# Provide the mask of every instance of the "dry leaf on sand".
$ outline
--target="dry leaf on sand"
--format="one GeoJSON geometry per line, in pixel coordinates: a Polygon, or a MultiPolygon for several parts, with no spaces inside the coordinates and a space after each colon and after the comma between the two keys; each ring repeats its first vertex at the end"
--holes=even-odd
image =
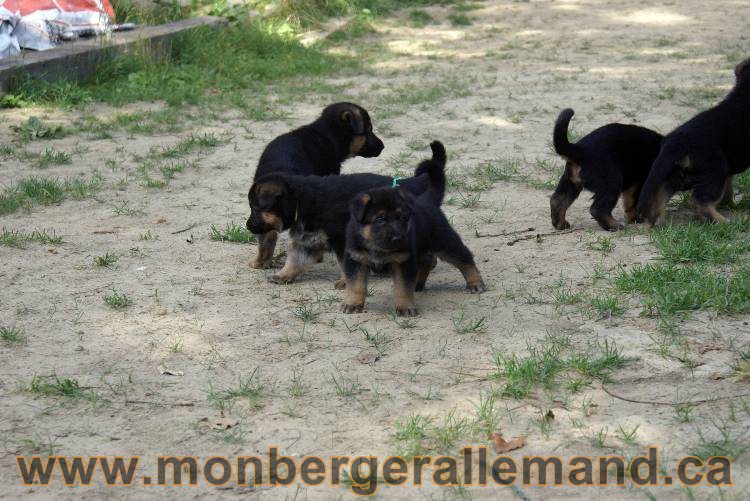
{"type": "Polygon", "coordinates": [[[525,445],[525,437],[516,437],[509,441],[505,440],[500,433],[495,432],[492,435],[494,441],[496,453],[500,454],[512,451],[520,448],[525,445]]]}

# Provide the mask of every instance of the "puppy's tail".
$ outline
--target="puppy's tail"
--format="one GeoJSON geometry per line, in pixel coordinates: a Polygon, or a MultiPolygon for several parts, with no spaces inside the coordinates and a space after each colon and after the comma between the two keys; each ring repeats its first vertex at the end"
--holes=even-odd
{"type": "Polygon", "coordinates": [[[437,205],[441,205],[444,197],[446,186],[446,181],[445,168],[447,161],[447,155],[444,145],[439,141],[433,141],[430,145],[432,152],[432,158],[421,162],[415,170],[414,176],[417,177],[423,174],[428,174],[430,181],[430,199],[437,205]]]}
{"type": "Polygon", "coordinates": [[[554,126],[553,141],[554,147],[557,154],[577,164],[583,163],[583,153],[577,145],[570,143],[568,136],[569,123],[574,115],[575,111],[569,108],[562,111],[559,115],[554,126]]]}
{"type": "Polygon", "coordinates": [[[658,190],[668,178],[678,163],[687,156],[689,149],[686,143],[674,137],[672,140],[665,140],[660,151],[651,168],[648,176],[641,191],[636,208],[638,214],[647,217],[651,203],[656,195],[658,190]]]}

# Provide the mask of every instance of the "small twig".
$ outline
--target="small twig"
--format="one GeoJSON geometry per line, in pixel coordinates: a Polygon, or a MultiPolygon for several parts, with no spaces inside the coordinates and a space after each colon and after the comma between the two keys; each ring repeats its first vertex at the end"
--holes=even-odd
{"type": "Polygon", "coordinates": [[[190,230],[197,226],[197,223],[194,223],[192,224],[186,228],[173,232],[170,233],[172,234],[179,234],[190,230]]]}
{"type": "Polygon", "coordinates": [[[624,401],[632,403],[652,405],[670,406],[674,407],[684,405],[696,405],[715,402],[724,400],[728,400],[750,396],[750,392],[735,395],[690,401],[672,403],[668,402],[639,400],[623,397],[614,393],[603,384],[601,386],[603,391],[614,398],[624,401]]]}
{"type": "Polygon", "coordinates": [[[191,407],[195,405],[193,402],[185,402],[187,401],[170,403],[150,401],[138,400],[131,400],[129,399],[124,402],[127,404],[138,404],[149,405],[164,406],[187,407],[191,407]]]}
{"type": "Polygon", "coordinates": [[[531,227],[524,230],[519,230],[504,232],[496,234],[480,234],[478,230],[475,229],[475,238],[490,238],[508,236],[535,231],[535,228],[531,227]]]}
{"type": "Polygon", "coordinates": [[[579,231],[581,231],[585,228],[577,228],[575,229],[571,229],[546,233],[539,233],[532,235],[528,235],[521,237],[515,239],[507,242],[507,246],[512,246],[521,241],[536,239],[540,240],[542,237],[553,236],[558,236],[568,234],[579,231]]]}

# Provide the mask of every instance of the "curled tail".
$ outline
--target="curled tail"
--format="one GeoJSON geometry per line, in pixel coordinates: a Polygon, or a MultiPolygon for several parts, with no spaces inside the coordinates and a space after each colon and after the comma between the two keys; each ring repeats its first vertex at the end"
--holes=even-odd
{"type": "Polygon", "coordinates": [[[670,140],[665,140],[658,155],[653,164],[639,196],[637,207],[637,213],[647,218],[653,224],[654,222],[653,209],[652,205],[655,201],[656,196],[659,189],[669,177],[678,163],[688,155],[688,145],[677,139],[674,138],[670,140]]]}
{"type": "Polygon", "coordinates": [[[569,108],[562,111],[559,115],[554,126],[553,141],[554,147],[557,154],[577,164],[583,163],[583,153],[580,148],[570,142],[568,138],[568,130],[570,121],[576,112],[569,108]]]}
{"type": "Polygon", "coordinates": [[[445,147],[440,141],[433,141],[430,145],[432,152],[432,158],[421,162],[416,169],[414,175],[416,177],[426,173],[430,179],[430,200],[437,205],[441,205],[444,197],[446,186],[446,180],[445,169],[447,158],[445,147]]]}

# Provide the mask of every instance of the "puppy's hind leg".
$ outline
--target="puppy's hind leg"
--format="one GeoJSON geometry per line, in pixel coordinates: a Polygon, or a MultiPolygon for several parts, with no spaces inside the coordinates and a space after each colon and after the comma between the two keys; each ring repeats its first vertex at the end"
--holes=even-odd
{"type": "Polygon", "coordinates": [[[417,270],[415,291],[420,291],[424,290],[427,278],[436,265],[437,263],[437,258],[432,254],[422,254],[417,261],[417,270]]]}
{"type": "Polygon", "coordinates": [[[731,175],[727,181],[723,196],[719,203],[719,207],[730,209],[735,209],[736,205],[734,201],[734,194],[732,178],[731,175]]]}
{"type": "Polygon", "coordinates": [[[706,218],[715,223],[727,222],[729,220],[718,212],[716,208],[725,192],[726,181],[722,184],[719,180],[711,183],[706,183],[695,186],[689,203],[690,209],[698,215],[706,218]]]}
{"type": "Polygon", "coordinates": [[[440,243],[440,249],[436,254],[442,259],[459,269],[466,281],[466,289],[473,293],[478,292],[484,292],[486,288],[481,275],[475,264],[473,256],[469,249],[465,246],[460,237],[450,226],[446,220],[441,227],[440,233],[434,236],[434,240],[440,243]]]}
{"type": "Polygon", "coordinates": [[[718,149],[709,152],[705,152],[699,157],[691,158],[693,171],[697,177],[689,204],[690,208],[697,214],[717,223],[729,221],[715,209],[725,194],[731,179],[726,161],[722,153],[718,149]]]}
{"type": "Polygon", "coordinates": [[[622,197],[623,207],[626,217],[626,222],[629,224],[640,222],[639,219],[636,208],[641,186],[638,184],[634,184],[622,192],[622,197]]]}
{"type": "Polygon", "coordinates": [[[580,177],[580,166],[569,162],[566,165],[565,171],[560,179],[556,189],[550,200],[551,219],[553,227],[558,230],[564,230],[570,228],[570,224],[566,220],[566,214],[567,210],[578,197],[582,189],[582,183],[580,177]]]}
{"type": "Polygon", "coordinates": [[[274,252],[278,237],[278,232],[274,231],[270,231],[264,234],[258,235],[258,254],[255,260],[250,263],[250,267],[257,269],[263,269],[271,267],[273,259],[274,252]]]}
{"type": "Polygon", "coordinates": [[[590,212],[593,217],[599,224],[602,228],[608,231],[617,231],[623,229],[624,226],[612,217],[612,211],[616,205],[619,197],[619,186],[613,193],[608,190],[605,192],[600,191],[595,193],[593,202],[590,208],[590,212]]]}

